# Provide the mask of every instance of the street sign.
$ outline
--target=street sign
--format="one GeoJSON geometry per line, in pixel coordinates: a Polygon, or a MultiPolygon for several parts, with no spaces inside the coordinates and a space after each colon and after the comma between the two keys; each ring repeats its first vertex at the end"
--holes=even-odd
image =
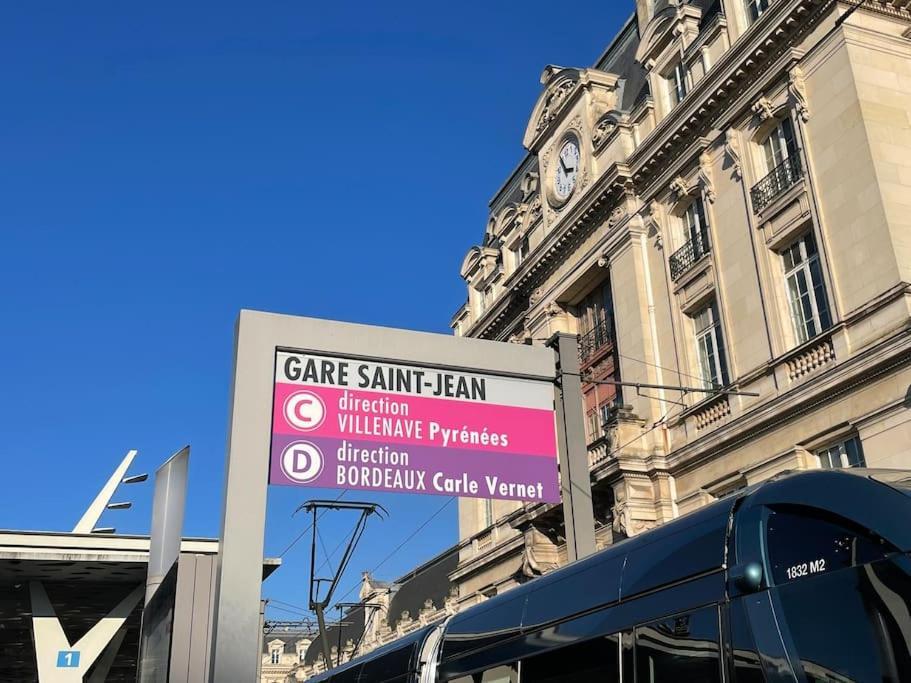
{"type": "MultiPolygon", "coordinates": [[[[222,522],[216,582],[210,682],[255,679],[260,646],[259,612],[268,483],[407,491],[409,481],[414,492],[538,501],[559,501],[555,432],[565,433],[565,414],[555,417],[556,367],[553,349],[242,310],[237,325],[222,522]],[[345,465],[345,483],[339,484],[339,465],[345,465]]],[[[586,471],[587,455],[583,449],[579,468],[586,471]]],[[[582,410],[577,394],[573,405],[582,410]]],[[[569,476],[561,486],[576,482],[569,476]]]]}
{"type": "Polygon", "coordinates": [[[553,382],[452,369],[442,366],[418,365],[279,349],[275,354],[272,434],[269,480],[271,484],[546,502],[559,502],[553,382]]]}

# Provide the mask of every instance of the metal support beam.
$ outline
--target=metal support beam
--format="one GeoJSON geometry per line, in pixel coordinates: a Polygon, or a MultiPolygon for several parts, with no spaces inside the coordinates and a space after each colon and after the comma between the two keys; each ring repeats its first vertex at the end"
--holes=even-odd
{"type": "Polygon", "coordinates": [[[138,451],[134,449],[129,451],[73,529],[73,533],[91,533],[112,498],[138,451]]]}
{"type": "Polygon", "coordinates": [[[577,336],[558,332],[546,344],[555,350],[557,371],[555,398],[561,493],[564,514],[567,546],[567,557],[570,562],[595,553],[595,531],[587,447],[585,437],[581,379],[577,336]]]}

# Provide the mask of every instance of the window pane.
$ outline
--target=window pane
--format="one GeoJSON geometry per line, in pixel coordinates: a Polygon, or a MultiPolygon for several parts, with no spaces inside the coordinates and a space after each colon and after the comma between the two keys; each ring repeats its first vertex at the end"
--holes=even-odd
{"type": "Polygon", "coordinates": [[[794,329],[798,344],[808,340],[806,326],[802,314],[802,308],[800,302],[800,292],[796,275],[792,275],[787,279],[788,291],[788,301],[794,329]]]}
{"type": "Polygon", "coordinates": [[[840,467],[840,460],[838,451],[835,449],[833,454],[833,449],[827,449],[819,452],[820,463],[823,468],[833,468],[840,467]]]}
{"type": "Polygon", "coordinates": [[[821,330],[828,329],[831,324],[824,282],[818,257],[814,257],[810,260],[809,265],[817,309],[819,312],[819,324],[821,330]]]}
{"type": "Polygon", "coordinates": [[[860,441],[858,437],[852,437],[851,439],[822,450],[818,454],[822,466],[830,468],[835,467],[865,467],[865,462],[860,441]]]}
{"type": "Polygon", "coordinates": [[[613,683],[619,679],[619,642],[617,634],[574,645],[524,660],[522,664],[522,683],[587,683],[596,681],[600,683],[613,683]]]}
{"type": "Polygon", "coordinates": [[[635,629],[636,645],[635,651],[637,683],[666,683],[680,681],[691,683],[720,683],[719,629],[717,608],[713,607],[663,620],[635,629]]]}
{"type": "Polygon", "coordinates": [[[712,337],[710,333],[706,333],[698,338],[698,344],[700,355],[700,368],[702,379],[708,384],[716,384],[718,378],[715,370],[716,366],[716,356],[712,337]]]}
{"type": "Polygon", "coordinates": [[[718,356],[718,367],[720,374],[720,384],[725,385],[729,384],[729,377],[724,343],[720,320],[716,311],[714,331],[718,356]]]}
{"type": "Polygon", "coordinates": [[[865,463],[859,438],[855,437],[844,443],[846,453],[848,466],[853,467],[864,467],[865,463]]]}
{"type": "Polygon", "coordinates": [[[911,578],[898,562],[886,560],[874,564],[818,577],[810,581],[790,583],[777,589],[782,607],[781,626],[789,632],[807,681],[814,683],[841,681],[900,683],[911,680],[911,657],[909,653],[909,610],[911,599],[911,578]]]}
{"type": "Polygon", "coordinates": [[[767,551],[773,580],[779,584],[831,572],[880,559],[895,551],[891,545],[874,534],[855,527],[846,521],[840,521],[827,517],[812,509],[793,506],[783,506],[771,509],[766,523],[767,551]]]}

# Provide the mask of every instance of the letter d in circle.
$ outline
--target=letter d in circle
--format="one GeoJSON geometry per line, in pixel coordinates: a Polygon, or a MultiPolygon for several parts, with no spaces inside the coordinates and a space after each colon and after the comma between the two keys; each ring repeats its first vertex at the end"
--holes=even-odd
{"type": "Polygon", "coordinates": [[[281,467],[284,474],[295,483],[308,483],[316,479],[323,470],[324,458],[318,447],[308,441],[299,441],[289,444],[283,451],[281,457],[281,467]]]}

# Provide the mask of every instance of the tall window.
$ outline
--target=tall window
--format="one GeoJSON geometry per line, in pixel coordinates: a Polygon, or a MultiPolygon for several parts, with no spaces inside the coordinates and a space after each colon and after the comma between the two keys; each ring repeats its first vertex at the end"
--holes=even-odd
{"type": "Polygon", "coordinates": [[[529,236],[525,235],[520,242],[516,250],[516,263],[517,267],[523,263],[527,258],[530,252],[529,236]]]}
{"type": "Polygon", "coordinates": [[[668,77],[668,87],[670,107],[674,107],[685,98],[687,91],[686,69],[682,62],[677,61],[671,70],[668,77]]]}
{"type": "Polygon", "coordinates": [[[580,352],[583,362],[610,341],[612,336],[613,315],[612,296],[610,281],[606,280],[583,300],[580,306],[581,327],[580,352]]]}
{"type": "Polygon", "coordinates": [[[696,198],[688,207],[684,215],[684,220],[685,236],[692,246],[693,256],[694,260],[697,260],[710,251],[708,224],[705,214],[703,202],[701,198],[696,198]]]}
{"type": "Polygon", "coordinates": [[[763,147],[767,173],[771,172],[791,157],[796,155],[797,148],[793,125],[789,117],[780,122],[763,143],[763,147]]]}
{"type": "Polygon", "coordinates": [[[482,311],[487,310],[490,306],[494,298],[493,293],[493,284],[486,286],[482,293],[481,299],[482,301],[482,311]]]}
{"type": "Polygon", "coordinates": [[[588,430],[589,442],[592,442],[602,437],[605,433],[604,426],[610,418],[610,414],[612,406],[619,398],[619,393],[615,398],[613,402],[610,401],[602,404],[588,412],[587,416],[588,420],[588,430]]]}
{"type": "Polygon", "coordinates": [[[855,436],[847,440],[824,449],[817,453],[822,467],[827,468],[839,468],[862,467],[866,466],[861,445],[859,438],[855,436]]]}
{"type": "Polygon", "coordinates": [[[717,303],[713,302],[695,315],[693,320],[698,359],[701,378],[707,386],[722,386],[729,383],[728,372],[720,320],[717,308],[717,303]]]}
{"type": "Polygon", "coordinates": [[[790,313],[797,342],[802,343],[814,337],[831,326],[831,319],[817,247],[812,233],[808,233],[785,250],[782,254],[790,313]]]}
{"type": "Polygon", "coordinates": [[[277,649],[273,649],[271,652],[271,664],[275,665],[279,664],[280,660],[280,651],[277,649]]]}
{"type": "Polygon", "coordinates": [[[769,8],[770,0],[745,0],[748,18],[751,25],[754,22],[769,8]]]}

